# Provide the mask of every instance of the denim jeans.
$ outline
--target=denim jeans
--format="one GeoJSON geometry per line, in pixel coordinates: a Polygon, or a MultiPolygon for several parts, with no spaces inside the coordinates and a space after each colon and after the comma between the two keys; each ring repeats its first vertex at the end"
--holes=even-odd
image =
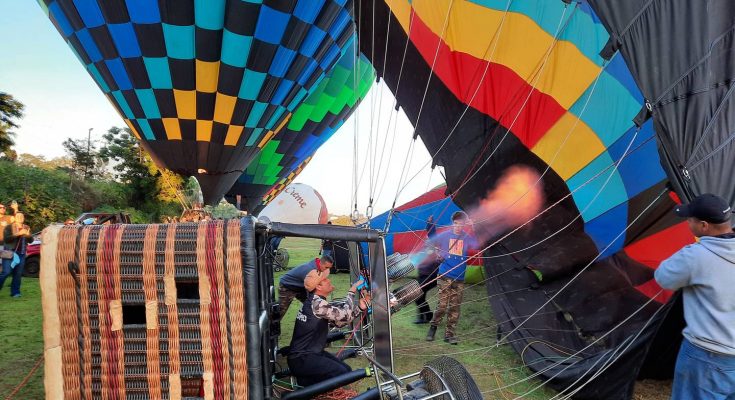
{"type": "Polygon", "coordinates": [[[20,294],[21,280],[24,266],[25,258],[26,254],[18,254],[20,260],[19,264],[15,266],[16,267],[11,269],[12,259],[2,259],[2,274],[0,274],[0,290],[4,285],[5,281],[8,277],[12,275],[12,279],[10,291],[10,296],[18,295],[20,294]]]}
{"type": "Polygon", "coordinates": [[[684,338],[677,359],[671,400],[735,400],[735,357],[711,352],[697,347],[684,338]]]}

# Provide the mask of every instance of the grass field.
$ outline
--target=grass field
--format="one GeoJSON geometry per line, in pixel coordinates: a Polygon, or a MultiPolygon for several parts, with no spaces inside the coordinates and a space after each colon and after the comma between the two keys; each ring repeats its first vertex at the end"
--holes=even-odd
{"type": "MultiPolygon", "coordinates": [[[[484,286],[479,285],[466,291],[458,330],[461,341],[458,346],[450,346],[442,341],[443,329],[438,330],[436,342],[424,342],[428,325],[414,325],[415,310],[413,306],[407,307],[393,316],[393,331],[396,372],[401,375],[420,370],[425,362],[442,354],[457,358],[473,376],[487,399],[511,399],[533,390],[523,399],[547,399],[555,393],[543,387],[535,389],[541,382],[533,379],[500,390],[496,389],[526,379],[530,373],[520,362],[518,356],[509,347],[491,348],[495,340],[495,323],[487,300],[484,286]]],[[[40,291],[37,279],[24,279],[22,289],[23,297],[19,299],[9,298],[7,286],[0,294],[0,392],[4,399],[29,373],[41,356],[43,347],[40,291]]],[[[317,256],[319,245],[319,240],[286,238],[280,246],[290,251],[290,266],[295,266],[317,256]]],[[[636,400],[662,400],[668,398],[670,386],[656,382],[645,382],[637,388],[636,400]]],[[[15,399],[43,399],[42,365],[30,378],[25,387],[15,395],[15,399]]],[[[300,303],[294,301],[282,323],[281,345],[287,345],[290,340],[294,319],[300,303]]],[[[342,297],[350,285],[348,274],[342,273],[331,276],[336,288],[334,297],[342,297]]],[[[354,367],[368,366],[364,360],[354,359],[348,362],[354,367]]],[[[366,378],[357,388],[363,390],[375,382],[366,378]]],[[[430,294],[433,310],[436,303],[435,289],[430,294]]],[[[342,343],[334,343],[332,350],[336,352],[342,343]]]]}

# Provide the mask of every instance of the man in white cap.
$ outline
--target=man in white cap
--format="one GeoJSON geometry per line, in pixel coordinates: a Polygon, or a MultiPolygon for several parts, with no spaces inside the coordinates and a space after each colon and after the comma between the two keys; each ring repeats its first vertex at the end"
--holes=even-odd
{"type": "Polygon", "coordinates": [[[342,374],[352,370],[348,365],[325,350],[330,323],[338,327],[343,327],[360,315],[361,310],[367,310],[367,299],[361,299],[356,307],[355,297],[358,289],[362,284],[362,280],[358,281],[349,289],[344,303],[329,303],[326,298],[333,292],[334,287],[328,277],[328,273],[311,270],[304,280],[304,287],[309,292],[296,318],[288,358],[289,368],[299,385],[308,386],[342,374]]]}
{"type": "Polygon", "coordinates": [[[698,242],[683,248],[662,263],[655,272],[655,278],[661,287],[671,290],[682,290],[685,320],[687,325],[683,331],[684,338],[677,359],[671,399],[717,399],[728,400],[735,399],[735,236],[731,223],[732,208],[726,200],[711,194],[705,194],[697,197],[689,204],[677,206],[675,211],[678,216],[686,218],[691,232],[699,238],[698,242]]]}

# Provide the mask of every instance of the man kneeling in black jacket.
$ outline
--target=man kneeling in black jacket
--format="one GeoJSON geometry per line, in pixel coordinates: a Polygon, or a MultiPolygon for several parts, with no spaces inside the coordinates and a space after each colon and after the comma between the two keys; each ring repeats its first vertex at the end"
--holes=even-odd
{"type": "Polygon", "coordinates": [[[325,350],[330,323],[338,327],[343,327],[349,323],[368,307],[363,299],[359,301],[359,307],[355,305],[356,290],[363,282],[359,281],[350,288],[344,304],[330,303],[325,299],[332,293],[334,287],[326,274],[312,269],[304,280],[304,286],[308,293],[302,307],[297,315],[296,319],[288,357],[288,364],[291,372],[300,386],[309,386],[352,370],[349,366],[325,350]]]}

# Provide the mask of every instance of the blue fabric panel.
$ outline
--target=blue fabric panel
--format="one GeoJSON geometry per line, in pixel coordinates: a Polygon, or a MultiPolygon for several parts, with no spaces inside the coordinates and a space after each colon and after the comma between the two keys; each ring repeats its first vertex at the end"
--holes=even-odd
{"type": "Polygon", "coordinates": [[[283,78],[288,71],[289,68],[297,54],[296,52],[285,47],[279,47],[276,52],[269,69],[269,74],[276,77],[283,78]]]}
{"type": "Polygon", "coordinates": [[[131,23],[126,23],[124,24],[109,24],[108,29],[117,48],[119,55],[123,58],[141,57],[141,51],[138,45],[136,34],[131,23]]]}
{"type": "Polygon", "coordinates": [[[261,9],[255,32],[255,38],[256,38],[265,42],[278,45],[280,42],[290,18],[290,14],[282,13],[264,5],[261,9]]]}
{"type": "Polygon", "coordinates": [[[104,80],[97,68],[94,64],[88,64],[87,68],[89,72],[93,77],[99,86],[100,86],[104,93],[109,93],[110,89],[108,85],[104,80]]]}
{"type": "Polygon", "coordinates": [[[160,112],[158,107],[154,93],[152,89],[136,89],[135,91],[138,99],[145,114],[146,118],[151,119],[156,119],[161,118],[160,112]]]}
{"type": "Polygon", "coordinates": [[[316,26],[312,26],[306,36],[301,46],[300,53],[310,58],[312,58],[319,45],[321,44],[323,40],[326,35],[327,34],[316,26]]]}
{"type": "Polygon", "coordinates": [[[267,74],[250,70],[245,70],[241,84],[238,96],[240,98],[250,100],[255,100],[257,97],[260,91],[267,74]]]}
{"type": "Polygon", "coordinates": [[[619,81],[603,70],[596,85],[590,85],[582,96],[570,107],[569,111],[577,116],[581,115],[581,119],[593,130],[605,146],[609,146],[617,140],[633,125],[632,121],[640,110],[641,105],[628,91],[619,81]],[[591,94],[588,104],[584,107],[591,94]],[[616,118],[609,118],[612,114],[616,118]]]}
{"type": "Polygon", "coordinates": [[[120,91],[114,91],[111,93],[114,98],[115,103],[117,104],[122,111],[125,117],[130,120],[134,119],[132,111],[129,106],[126,100],[120,91]]]}
{"type": "Polygon", "coordinates": [[[87,29],[82,29],[76,32],[77,37],[79,40],[87,55],[92,62],[97,62],[102,60],[102,55],[87,29]]]}
{"type": "Polygon", "coordinates": [[[613,162],[608,153],[604,152],[593,161],[566,182],[568,187],[573,194],[574,200],[585,222],[592,220],[612,208],[628,200],[624,184],[620,175],[612,166],[613,162]],[[586,182],[594,177],[591,182],[586,182]]]}
{"type": "Polygon", "coordinates": [[[611,59],[605,69],[605,71],[619,81],[622,86],[626,88],[630,95],[634,97],[640,105],[644,104],[644,99],[623,57],[617,52],[611,59]]]}
{"type": "Polygon", "coordinates": [[[195,25],[201,28],[211,30],[220,30],[224,27],[225,11],[225,0],[194,0],[195,20],[195,25]]]}
{"type": "Polygon", "coordinates": [[[162,23],[163,32],[168,56],[172,58],[181,59],[194,59],[195,55],[195,26],[181,26],[162,23]]]}
{"type": "Polygon", "coordinates": [[[48,8],[51,16],[56,22],[59,28],[63,32],[64,37],[67,37],[74,33],[74,30],[70,23],[57,2],[53,2],[48,8]]]}
{"type": "Polygon", "coordinates": [[[113,77],[117,85],[120,90],[125,90],[132,89],[132,84],[129,78],[120,58],[116,58],[111,60],[106,60],[104,61],[113,77]]]}
{"type": "Polygon", "coordinates": [[[246,66],[252,43],[252,37],[236,34],[225,29],[223,32],[222,51],[221,60],[222,62],[231,66],[242,68],[246,66]]]}
{"type": "Polygon", "coordinates": [[[152,130],[148,121],[144,119],[137,119],[137,123],[138,122],[140,126],[144,136],[147,140],[151,141],[155,140],[155,136],[152,130]]]}
{"type": "Polygon", "coordinates": [[[280,82],[278,87],[271,101],[272,104],[281,104],[290,91],[294,87],[294,82],[289,80],[284,79],[280,82]]]}
{"type": "Polygon", "coordinates": [[[265,110],[268,105],[267,103],[255,102],[251,110],[245,123],[245,127],[250,128],[256,128],[259,121],[265,110]]]}
{"type": "Polygon", "coordinates": [[[314,60],[309,58],[309,63],[304,67],[299,76],[297,80],[300,86],[304,86],[311,76],[316,69],[320,65],[314,60]]]}
{"type": "Polygon", "coordinates": [[[72,0],[80,16],[86,27],[97,27],[101,26],[105,23],[103,15],[97,3],[97,0],[72,0]]]}
{"type": "MultiPolygon", "coordinates": [[[[560,39],[573,43],[585,56],[598,65],[602,64],[603,60],[599,55],[600,50],[604,47],[609,38],[609,34],[599,20],[588,13],[573,11],[577,4],[567,5],[560,1],[512,1],[508,11],[524,15],[530,18],[542,29],[553,37],[556,33],[560,24],[569,21],[561,33],[560,39]]],[[[468,0],[474,3],[489,8],[501,11],[505,10],[508,4],[508,0],[468,0]]]]}
{"type": "Polygon", "coordinates": [[[267,129],[274,129],[286,110],[286,108],[279,106],[276,112],[274,112],[270,119],[268,121],[266,125],[267,129]]]}
{"type": "Polygon", "coordinates": [[[336,45],[332,45],[328,51],[319,63],[319,64],[323,70],[328,70],[331,65],[336,58],[340,55],[340,49],[336,45]]]}
{"type": "Polygon", "coordinates": [[[157,58],[150,58],[144,57],[143,59],[145,64],[149,79],[151,83],[151,87],[155,89],[173,89],[168,61],[167,57],[157,58]]]}
{"type": "Polygon", "coordinates": [[[322,8],[325,0],[300,0],[297,5],[293,13],[295,16],[303,21],[311,24],[315,20],[322,8]]]}
{"type": "MultiPolygon", "coordinates": [[[[308,135],[298,149],[295,151],[294,155],[299,158],[305,158],[304,156],[313,152],[307,150],[315,146],[313,144],[318,144],[322,142],[319,137],[313,135],[320,132],[314,132],[314,134],[303,133],[308,135]]],[[[298,164],[292,168],[292,169],[299,165],[298,164]]]]}
{"type": "MultiPolygon", "coordinates": [[[[656,140],[654,138],[652,119],[645,123],[637,135],[626,156],[620,164],[618,170],[623,179],[629,199],[635,196],[666,178],[666,174],[661,166],[656,140]]],[[[617,161],[623,156],[627,147],[635,134],[635,128],[631,128],[620,140],[607,149],[613,159],[617,161]]]]}
{"type": "Polygon", "coordinates": [[[309,91],[305,90],[302,86],[302,88],[300,88],[298,92],[292,101],[288,106],[289,111],[293,112],[298,105],[300,105],[302,100],[307,96],[308,92],[309,91]]]}
{"type": "Polygon", "coordinates": [[[264,130],[265,129],[259,128],[255,129],[254,129],[246,144],[246,146],[253,147],[261,137],[262,134],[264,130]]]}
{"type": "Polygon", "coordinates": [[[329,31],[330,36],[336,41],[343,31],[347,25],[351,21],[351,17],[346,10],[342,9],[339,14],[337,18],[330,28],[329,31]]]}
{"type": "Polygon", "coordinates": [[[139,24],[149,24],[160,23],[161,19],[159,9],[157,2],[146,0],[126,0],[126,3],[131,22],[139,24]]]}
{"type": "Polygon", "coordinates": [[[626,236],[623,232],[626,230],[628,204],[625,202],[615,207],[585,224],[585,231],[593,240],[598,250],[601,254],[600,259],[613,254],[623,248],[626,236]],[[607,250],[604,249],[609,246],[607,250]]]}

